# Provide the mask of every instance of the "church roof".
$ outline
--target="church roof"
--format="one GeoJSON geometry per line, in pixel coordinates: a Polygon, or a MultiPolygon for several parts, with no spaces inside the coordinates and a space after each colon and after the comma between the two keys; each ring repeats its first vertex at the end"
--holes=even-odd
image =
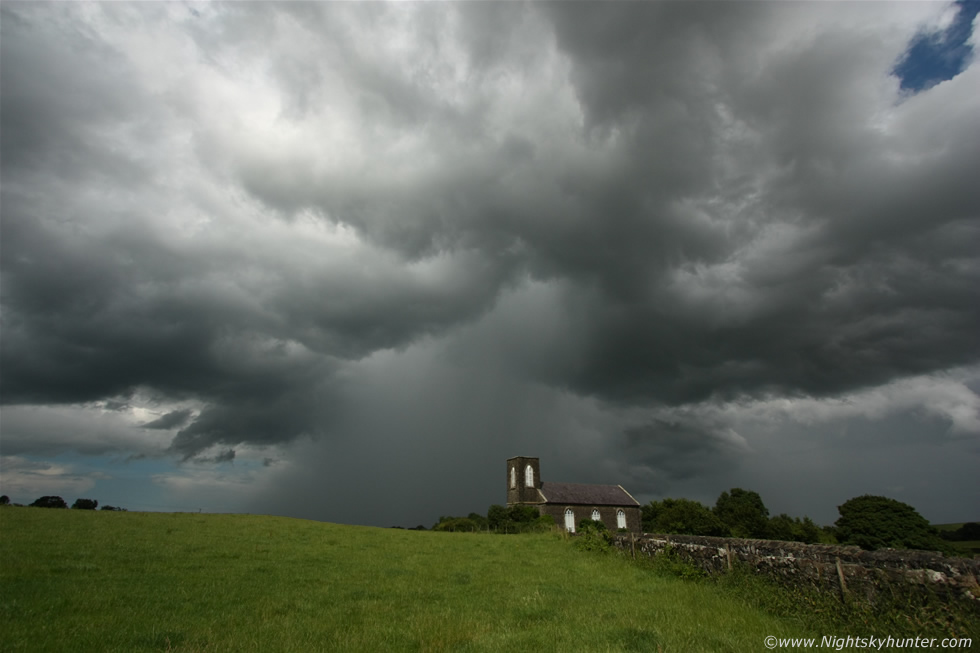
{"type": "Polygon", "coordinates": [[[541,485],[539,491],[547,503],[593,505],[638,506],[639,504],[632,496],[619,485],[600,485],[546,482],[541,485]]]}

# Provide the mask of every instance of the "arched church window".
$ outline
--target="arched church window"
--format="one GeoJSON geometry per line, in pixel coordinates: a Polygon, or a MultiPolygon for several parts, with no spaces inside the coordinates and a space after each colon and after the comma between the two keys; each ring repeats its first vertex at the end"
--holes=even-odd
{"type": "Polygon", "coordinates": [[[528,465],[525,471],[525,481],[526,487],[534,487],[534,472],[532,466],[528,465]]]}
{"type": "Polygon", "coordinates": [[[598,509],[593,509],[591,519],[594,521],[601,521],[601,517],[599,512],[598,509]]]}
{"type": "Polygon", "coordinates": [[[627,528],[626,517],[624,510],[617,510],[617,528],[622,529],[627,528]]]}
{"type": "Polygon", "coordinates": [[[516,488],[516,467],[511,467],[510,472],[510,487],[512,488],[516,488]]]}
{"type": "Polygon", "coordinates": [[[575,527],[574,514],[573,509],[569,508],[564,512],[565,527],[568,532],[573,533],[575,532],[575,527]]]}

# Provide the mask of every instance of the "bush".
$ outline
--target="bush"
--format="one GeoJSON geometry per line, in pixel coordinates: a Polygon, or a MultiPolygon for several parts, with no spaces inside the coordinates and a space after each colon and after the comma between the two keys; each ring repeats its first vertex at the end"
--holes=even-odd
{"type": "Polygon", "coordinates": [[[66,508],[68,507],[65,501],[59,496],[42,496],[29,505],[32,507],[55,508],[66,508]]]}
{"type": "Polygon", "coordinates": [[[612,551],[611,536],[606,528],[601,522],[585,519],[580,522],[574,543],[575,547],[581,550],[602,553],[612,551]]]}
{"type": "Polygon", "coordinates": [[[583,519],[579,523],[578,528],[580,532],[590,528],[593,528],[601,532],[607,531],[607,528],[601,520],[583,519]]]}
{"type": "Polygon", "coordinates": [[[646,564],[657,573],[662,575],[678,577],[690,580],[704,578],[709,574],[689,561],[682,558],[672,546],[666,546],[661,552],[647,560],[646,564]]]}
{"type": "Polygon", "coordinates": [[[509,507],[494,504],[489,507],[486,519],[486,528],[498,533],[519,533],[549,531],[554,525],[553,517],[546,515],[541,515],[536,507],[527,505],[517,505],[509,507]]]}
{"type": "Polygon", "coordinates": [[[841,517],[835,522],[837,535],[842,544],[853,544],[867,550],[886,548],[930,550],[954,553],[954,549],[939,537],[937,529],[933,527],[910,505],[882,496],[865,495],[848,500],[838,508],[841,517]]]}
{"type": "Polygon", "coordinates": [[[440,518],[440,522],[433,527],[432,531],[455,532],[475,532],[480,530],[480,526],[474,521],[468,518],[440,518]]]}

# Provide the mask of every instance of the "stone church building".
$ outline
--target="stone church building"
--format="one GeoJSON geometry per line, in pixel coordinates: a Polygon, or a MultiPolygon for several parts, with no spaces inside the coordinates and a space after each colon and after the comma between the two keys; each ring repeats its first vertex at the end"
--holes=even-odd
{"type": "Polygon", "coordinates": [[[584,519],[600,520],[610,531],[615,532],[623,528],[638,534],[642,531],[640,505],[621,485],[597,485],[566,483],[542,482],[539,458],[518,456],[507,460],[507,506],[523,504],[535,506],[541,514],[552,516],[556,524],[561,525],[570,532],[574,533],[579,522],[584,519]]]}

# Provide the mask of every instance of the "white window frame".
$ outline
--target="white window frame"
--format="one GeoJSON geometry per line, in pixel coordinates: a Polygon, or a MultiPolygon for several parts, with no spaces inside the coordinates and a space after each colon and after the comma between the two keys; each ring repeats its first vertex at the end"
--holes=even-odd
{"type": "Polygon", "coordinates": [[[601,523],[601,517],[600,513],[598,509],[593,509],[591,517],[593,521],[600,521],[601,523]]]}
{"type": "Polygon", "coordinates": [[[511,489],[516,488],[516,467],[511,467],[510,474],[510,485],[511,489]]]}
{"type": "Polygon", "coordinates": [[[575,519],[574,512],[571,508],[567,508],[564,513],[565,522],[565,526],[566,530],[570,533],[575,533],[575,519]]]}
{"type": "Polygon", "coordinates": [[[527,465],[525,472],[525,483],[526,487],[534,488],[534,471],[531,465],[527,465]]]}
{"type": "Polygon", "coordinates": [[[617,511],[617,529],[623,529],[627,528],[626,513],[621,509],[617,511]]]}

